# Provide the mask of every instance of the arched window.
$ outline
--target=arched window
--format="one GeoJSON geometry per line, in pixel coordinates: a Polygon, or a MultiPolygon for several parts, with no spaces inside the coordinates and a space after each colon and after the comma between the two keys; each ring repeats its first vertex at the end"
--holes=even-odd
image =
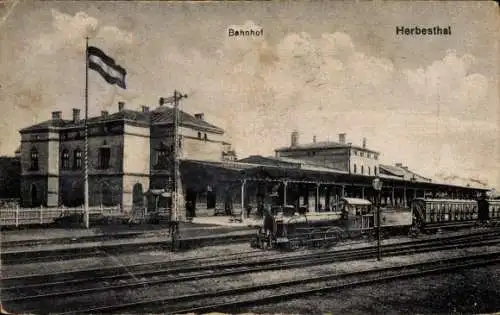
{"type": "Polygon", "coordinates": [[[61,164],[63,169],[69,169],[70,166],[69,153],[67,149],[65,149],[62,151],[61,164]]]}
{"type": "Polygon", "coordinates": [[[353,173],[356,173],[357,172],[357,168],[356,164],[354,164],[353,169],[353,173]]]}
{"type": "Polygon", "coordinates": [[[81,169],[82,167],[82,151],[80,149],[76,149],[74,152],[74,160],[73,167],[75,169],[81,169]]]}
{"type": "Polygon", "coordinates": [[[39,157],[38,152],[36,148],[32,148],[30,152],[30,169],[33,170],[38,170],[39,168],[39,157]]]}
{"type": "Polygon", "coordinates": [[[361,174],[364,175],[364,167],[362,164],[361,169],[361,174]]]}

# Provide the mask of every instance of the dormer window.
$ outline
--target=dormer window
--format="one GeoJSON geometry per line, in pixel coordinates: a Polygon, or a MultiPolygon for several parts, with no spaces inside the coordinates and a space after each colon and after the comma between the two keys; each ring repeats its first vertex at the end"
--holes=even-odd
{"type": "Polygon", "coordinates": [[[207,135],[208,134],[204,133],[204,138],[205,142],[207,139],[207,135]]]}
{"type": "Polygon", "coordinates": [[[198,139],[202,139],[202,135],[201,132],[198,132],[198,139]]]}

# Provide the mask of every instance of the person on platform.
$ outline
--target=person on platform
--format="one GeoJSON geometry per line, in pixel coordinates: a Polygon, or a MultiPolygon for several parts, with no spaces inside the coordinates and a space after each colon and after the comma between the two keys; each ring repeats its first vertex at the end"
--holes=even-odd
{"type": "Polygon", "coordinates": [[[489,219],[489,203],[487,199],[486,193],[482,193],[478,201],[478,218],[481,225],[484,225],[488,223],[489,219]]]}

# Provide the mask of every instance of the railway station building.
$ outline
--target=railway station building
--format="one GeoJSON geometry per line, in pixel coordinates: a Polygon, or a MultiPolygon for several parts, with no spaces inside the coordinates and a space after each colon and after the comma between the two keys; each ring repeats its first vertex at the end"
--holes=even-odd
{"type": "Polygon", "coordinates": [[[278,194],[282,205],[305,206],[311,212],[330,211],[335,210],[341,197],[355,197],[368,199],[375,203],[376,193],[372,186],[373,179],[378,177],[384,182],[381,194],[381,205],[387,207],[408,207],[413,199],[422,197],[433,198],[468,199],[474,198],[486,189],[478,187],[466,187],[434,182],[430,179],[422,176],[400,163],[393,166],[379,163],[380,152],[368,149],[366,138],[359,147],[345,141],[346,134],[339,134],[339,142],[314,142],[301,145],[298,141],[298,132],[292,132],[290,146],[276,149],[274,156],[265,156],[255,155],[240,159],[236,162],[206,162],[183,159],[181,167],[191,204],[195,204],[200,213],[215,213],[227,208],[229,203],[240,214],[242,209],[257,209],[267,194],[273,192],[278,194]],[[189,180],[196,177],[196,183],[189,180]]]}
{"type": "MultiPolygon", "coordinates": [[[[192,115],[181,111],[178,145],[183,199],[190,207],[190,215],[213,215],[217,213],[241,213],[243,209],[257,209],[269,192],[278,193],[283,204],[307,207],[311,211],[326,211],[335,209],[339,199],[345,196],[365,198],[374,201],[373,180],[377,176],[384,182],[381,194],[382,204],[395,207],[407,207],[412,199],[422,197],[474,198],[476,194],[487,189],[441,184],[419,175],[400,163],[393,166],[379,164],[380,153],[369,148],[365,138],[359,146],[346,141],[346,134],[340,134],[337,141],[300,143],[298,132],[292,132],[289,146],[276,149],[273,156],[252,155],[242,159],[236,159],[236,153],[226,139],[224,130],[206,121],[202,112],[192,115]]],[[[125,102],[119,102],[116,113],[104,112],[88,119],[89,206],[120,206],[126,211],[135,208],[157,209],[169,206],[168,197],[158,198],[158,192],[168,190],[172,183],[174,140],[173,107],[161,106],[151,109],[143,105],[140,109],[127,109],[125,102]]],[[[82,205],[84,200],[84,122],[78,109],[73,109],[71,119],[65,119],[60,111],[54,111],[49,120],[20,130],[21,137],[20,158],[21,171],[20,198],[23,207],[44,206],[50,207],[82,205]]]]}
{"type": "MultiPolygon", "coordinates": [[[[145,201],[143,197],[144,193],[151,189],[162,189],[171,185],[174,142],[173,108],[169,106],[160,106],[152,110],[144,105],[139,110],[126,108],[125,102],[119,102],[117,111],[113,113],[102,111],[100,116],[88,118],[88,159],[89,181],[89,206],[111,206],[120,205],[125,208],[138,204],[143,205],[145,201]]],[[[53,111],[50,119],[35,125],[20,130],[21,138],[20,156],[21,172],[20,196],[22,207],[45,206],[49,207],[82,205],[84,201],[84,139],[85,135],[84,122],[81,118],[79,109],[73,109],[71,119],[63,118],[61,111],[53,111]]],[[[211,124],[205,120],[203,112],[191,115],[181,110],[178,147],[180,158],[209,161],[235,160],[236,156],[231,144],[225,140],[224,130],[211,124]]]]}

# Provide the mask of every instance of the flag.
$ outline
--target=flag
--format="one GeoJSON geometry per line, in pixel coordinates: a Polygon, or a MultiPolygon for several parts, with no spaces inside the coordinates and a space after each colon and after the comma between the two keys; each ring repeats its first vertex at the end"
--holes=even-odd
{"type": "Polygon", "coordinates": [[[105,54],[104,52],[97,48],[92,46],[87,48],[88,67],[94,70],[100,74],[108,83],[113,84],[117,84],[120,88],[126,89],[125,78],[127,73],[125,69],[115,63],[115,60],[105,54]]]}

